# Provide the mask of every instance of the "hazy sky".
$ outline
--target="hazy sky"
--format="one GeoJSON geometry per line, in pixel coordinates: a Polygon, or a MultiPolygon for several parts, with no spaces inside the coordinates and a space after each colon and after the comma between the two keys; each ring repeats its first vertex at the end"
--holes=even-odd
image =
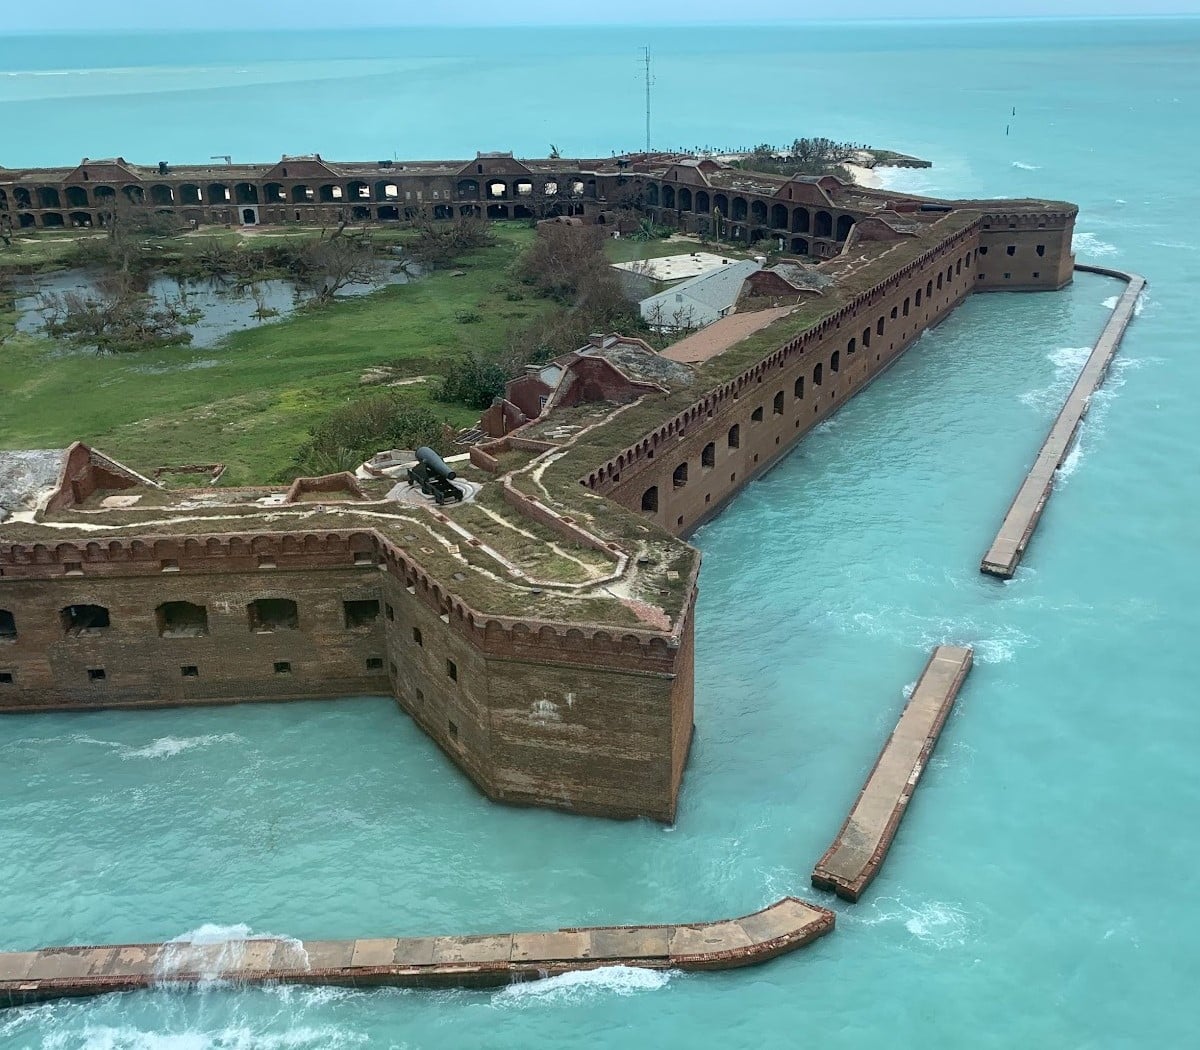
{"type": "Polygon", "coordinates": [[[57,0],[50,4],[8,2],[1,32],[34,29],[91,29],[276,26],[294,28],[337,26],[448,24],[525,24],[652,23],[662,20],[662,12],[669,9],[673,22],[729,22],[731,10],[753,22],[840,18],[959,17],[966,15],[1044,16],[1200,14],[1200,0],[1006,0],[1002,3],[979,4],[964,0],[842,0],[834,5],[825,0],[758,0],[748,8],[722,0],[681,0],[666,7],[641,0],[610,0],[601,4],[555,0],[521,0],[516,4],[498,0],[371,0],[355,3],[338,3],[327,0],[144,0],[115,4],[89,0],[57,0]]]}

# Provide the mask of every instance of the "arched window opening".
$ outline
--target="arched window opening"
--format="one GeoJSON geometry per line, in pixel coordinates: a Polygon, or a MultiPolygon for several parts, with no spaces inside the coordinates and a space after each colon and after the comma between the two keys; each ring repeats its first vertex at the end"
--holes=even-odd
{"type": "Polygon", "coordinates": [[[686,486],[688,479],[688,463],[685,461],[677,465],[673,473],[673,487],[677,489],[686,486]]]}
{"type": "Polygon", "coordinates": [[[822,364],[818,363],[813,367],[812,378],[812,384],[818,387],[822,385],[822,364]]]}
{"type": "Polygon", "coordinates": [[[709,442],[704,447],[702,451],[702,466],[706,468],[710,468],[715,466],[715,443],[709,442]]]}
{"type": "Polygon", "coordinates": [[[294,630],[299,628],[297,603],[288,599],[256,599],[247,606],[250,630],[256,633],[270,633],[280,630],[294,630]]]}
{"type": "Polygon", "coordinates": [[[12,612],[4,609],[0,609],[0,642],[7,641],[14,641],[18,637],[17,632],[15,618],[12,612]]]}
{"type": "Polygon", "coordinates": [[[774,397],[773,402],[773,414],[782,415],[784,411],[785,396],[783,391],[778,391],[774,397]]]}
{"type": "Polygon", "coordinates": [[[796,400],[802,400],[804,396],[804,377],[800,376],[795,380],[794,387],[794,396],[796,400]]]}
{"type": "Polygon", "coordinates": [[[764,409],[762,405],[752,411],[751,418],[751,422],[762,422],[764,417],[764,409]]]}
{"type": "Polygon", "coordinates": [[[837,374],[840,369],[840,351],[833,351],[830,361],[830,367],[831,373],[837,374]]]}
{"type": "Polygon", "coordinates": [[[740,447],[740,424],[735,424],[728,429],[727,442],[729,448],[736,449],[740,447]]]}
{"type": "Polygon", "coordinates": [[[871,331],[869,327],[863,330],[861,338],[864,349],[869,348],[871,344],[871,331]]]}
{"type": "Polygon", "coordinates": [[[87,605],[70,605],[61,610],[60,617],[64,633],[71,636],[86,635],[100,632],[110,627],[110,619],[108,610],[102,606],[86,604],[87,605]]]}
{"type": "Polygon", "coordinates": [[[658,490],[657,486],[652,486],[645,490],[641,498],[641,511],[648,513],[657,513],[658,509],[658,490]]]}
{"type": "Polygon", "coordinates": [[[847,356],[854,354],[857,348],[856,339],[852,337],[849,340],[846,347],[847,356]]]}
{"type": "Polygon", "coordinates": [[[201,637],[208,634],[207,607],[181,601],[163,603],[156,608],[156,618],[160,637],[169,638],[186,638],[201,637]]]}

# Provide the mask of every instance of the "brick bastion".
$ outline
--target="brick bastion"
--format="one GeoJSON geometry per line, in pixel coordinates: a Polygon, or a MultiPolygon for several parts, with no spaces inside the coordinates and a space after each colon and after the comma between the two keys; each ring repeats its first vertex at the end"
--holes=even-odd
{"type": "Polygon", "coordinates": [[[588,360],[587,381],[549,397],[545,411],[489,445],[477,446],[461,475],[479,494],[472,501],[440,507],[398,500],[392,478],[322,480],[281,489],[169,490],[84,444],[63,452],[52,483],[0,528],[0,712],[231,703],[389,693],[490,799],[598,815],[673,821],[693,731],[693,620],[700,555],[683,540],[976,290],[1055,290],[1071,280],[1074,205],[1039,201],[942,201],[846,186],[836,179],[776,179],[669,158],[656,164],[644,157],[620,175],[641,187],[639,206],[683,228],[696,227],[696,196],[742,194],[729,219],[746,207],[745,238],[754,236],[753,217],[822,231],[819,286],[741,306],[776,309],[777,319],[700,364],[660,367],[658,355],[630,353],[607,370],[623,382],[598,382],[605,369],[588,360]]]}

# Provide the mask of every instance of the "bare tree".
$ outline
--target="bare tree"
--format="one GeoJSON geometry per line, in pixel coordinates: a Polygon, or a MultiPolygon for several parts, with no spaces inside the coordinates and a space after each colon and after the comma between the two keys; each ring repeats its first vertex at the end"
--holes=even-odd
{"type": "Polygon", "coordinates": [[[374,285],[380,281],[380,267],[375,248],[368,234],[342,235],[344,224],[330,236],[322,238],[306,246],[303,257],[305,283],[311,288],[318,303],[326,304],[349,284],[374,285]]]}

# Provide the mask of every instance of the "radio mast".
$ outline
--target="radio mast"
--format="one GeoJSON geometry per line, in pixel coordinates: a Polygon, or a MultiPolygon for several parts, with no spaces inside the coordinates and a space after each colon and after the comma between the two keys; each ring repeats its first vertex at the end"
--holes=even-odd
{"type": "Polygon", "coordinates": [[[651,85],[652,85],[650,48],[644,45],[643,53],[645,80],[645,148],[648,154],[651,150],[651,85]]]}

